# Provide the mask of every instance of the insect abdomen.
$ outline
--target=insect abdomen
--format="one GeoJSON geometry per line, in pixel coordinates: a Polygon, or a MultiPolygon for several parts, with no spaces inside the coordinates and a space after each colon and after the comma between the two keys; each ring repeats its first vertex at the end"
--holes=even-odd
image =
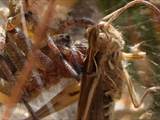
{"type": "Polygon", "coordinates": [[[89,120],[111,120],[112,114],[114,103],[112,96],[109,94],[104,94],[109,92],[111,91],[105,91],[103,85],[104,85],[103,81],[101,81],[100,85],[97,86],[97,90],[95,94],[95,97],[93,101],[92,106],[90,109],[91,110],[90,113],[89,118],[90,116],[89,120]]]}

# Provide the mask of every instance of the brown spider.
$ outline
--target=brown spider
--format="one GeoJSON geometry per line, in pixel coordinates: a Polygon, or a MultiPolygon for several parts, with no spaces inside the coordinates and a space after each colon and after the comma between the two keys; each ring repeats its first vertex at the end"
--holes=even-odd
{"type": "MultiPolygon", "coordinates": [[[[21,29],[16,26],[13,21],[9,21],[7,26],[6,41],[4,51],[1,55],[1,62],[0,77],[7,81],[6,86],[2,86],[2,90],[3,100],[0,101],[9,108],[8,110],[13,108],[17,102],[24,102],[29,111],[35,119],[37,119],[32,111],[26,101],[29,101],[36,97],[41,91],[41,89],[48,88],[54,85],[59,82],[61,78],[65,77],[70,78],[74,78],[78,80],[81,79],[79,75],[82,71],[82,67],[84,56],[77,48],[71,49],[70,42],[70,36],[63,34],[59,35],[55,35],[52,37],[48,36],[48,40],[47,45],[41,48],[34,48],[34,46],[21,29]],[[16,93],[13,91],[24,91],[22,92],[16,93]],[[3,92],[6,88],[8,91],[3,92]],[[7,86],[11,86],[11,90],[9,87],[7,86]]],[[[65,22],[62,26],[71,25],[82,24],[82,27],[85,27],[89,25],[93,25],[92,21],[83,18],[81,19],[69,20],[65,22]]],[[[75,94],[80,92],[74,92],[74,89],[69,91],[76,101],[78,95],[75,94]]],[[[10,111],[6,111],[3,120],[9,118],[10,111]]],[[[12,20],[16,19],[17,15],[12,20]]],[[[81,44],[78,45],[84,48],[81,44]]],[[[72,86],[78,83],[74,83],[72,86]]]]}
{"type": "Polygon", "coordinates": [[[89,26],[86,33],[89,47],[88,49],[82,44],[75,44],[73,50],[70,44],[70,36],[63,34],[51,36],[46,34],[48,27],[43,23],[49,23],[50,21],[49,16],[53,8],[54,0],[50,0],[47,12],[37,28],[36,35],[33,43],[29,40],[27,34],[26,36],[24,21],[22,24],[23,32],[21,29],[17,29],[12,23],[9,24],[9,28],[6,35],[7,35],[6,44],[4,49],[4,53],[2,53],[0,58],[1,62],[0,76],[6,81],[7,86],[11,86],[11,91],[7,89],[6,93],[0,91],[0,96],[2,96],[1,102],[6,106],[6,108],[3,119],[9,119],[12,109],[17,102],[23,101],[28,109],[32,116],[25,120],[33,119],[31,118],[37,119],[42,118],[50,114],[49,109],[46,104],[36,112],[33,111],[26,101],[31,100],[41,92],[40,88],[47,88],[59,82],[61,77],[70,77],[77,80],[64,88],[61,93],[60,93],[49,101],[50,105],[57,111],[71,104],[79,99],[78,112],[78,120],[101,120],[105,119],[110,120],[112,115],[109,112],[114,102],[114,98],[120,98],[123,81],[127,82],[128,89],[133,103],[135,107],[139,107],[143,101],[144,98],[148,93],[160,89],[157,87],[149,88],[142,98],[139,104],[136,100],[136,97],[134,93],[133,87],[127,73],[123,68],[121,61],[126,60],[142,59],[146,55],[143,52],[127,53],[122,52],[124,42],[120,32],[115,29],[111,24],[122,12],[138,3],[143,3],[152,8],[160,15],[160,11],[153,5],[145,0],[135,0],[123,7],[112,13],[103,19],[104,21],[96,24],[89,20],[85,19],[77,19],[65,22],[57,33],[61,32],[62,28],[66,31],[70,26],[75,25],[75,26],[79,25],[83,27],[89,26]],[[66,101],[62,101],[64,98],[66,101]]]}

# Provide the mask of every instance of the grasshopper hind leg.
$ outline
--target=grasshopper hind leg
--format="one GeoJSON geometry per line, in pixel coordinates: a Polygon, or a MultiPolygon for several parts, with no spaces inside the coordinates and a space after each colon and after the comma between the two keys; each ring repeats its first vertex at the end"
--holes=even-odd
{"type": "Polygon", "coordinates": [[[126,77],[125,81],[126,79],[125,83],[126,82],[129,93],[129,95],[130,97],[134,107],[137,108],[138,108],[143,104],[144,100],[148,94],[149,95],[151,93],[155,93],[159,91],[160,91],[160,86],[156,86],[152,87],[146,89],[144,93],[141,97],[139,101],[138,98],[137,98],[134,86],[131,80],[130,79],[128,74],[127,71],[125,71],[126,77]]]}

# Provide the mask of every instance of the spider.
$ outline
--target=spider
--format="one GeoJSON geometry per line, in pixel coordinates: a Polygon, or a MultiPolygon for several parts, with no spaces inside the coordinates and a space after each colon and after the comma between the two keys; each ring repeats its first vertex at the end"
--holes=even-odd
{"type": "MultiPolygon", "coordinates": [[[[63,34],[54,35],[54,37],[48,36],[48,44],[43,47],[39,49],[36,48],[34,52],[30,50],[30,46],[32,47],[33,45],[28,38],[27,38],[22,30],[14,24],[14,19],[17,19],[17,14],[13,19],[9,19],[8,26],[7,24],[6,41],[4,51],[1,55],[1,64],[0,74],[2,79],[6,82],[5,86],[2,86],[2,95],[4,99],[0,100],[4,104],[9,101],[10,94],[15,94],[11,91],[15,91],[12,89],[18,88],[19,84],[20,83],[16,83],[18,78],[23,79],[19,77],[24,77],[22,72],[24,71],[28,74],[25,77],[30,80],[22,85],[25,87],[22,93],[23,96],[18,99],[15,99],[15,101],[20,102],[24,102],[29,111],[36,120],[36,118],[32,110],[27,102],[35,98],[41,91],[41,89],[46,89],[58,83],[62,77],[73,78],[79,80],[79,75],[82,71],[82,62],[85,56],[78,50],[84,51],[85,47],[79,43],[74,46],[74,49],[71,49],[71,39],[69,35],[63,34]],[[35,63],[36,69],[32,70],[31,68],[26,72],[28,66],[29,66],[27,59],[29,53],[34,54],[30,59],[38,59],[35,63]],[[77,49],[76,45],[82,46],[77,49]],[[27,61],[27,65],[25,66],[26,61],[27,61]],[[11,89],[8,88],[11,87],[11,89]],[[7,91],[4,90],[7,89],[7,91]]],[[[93,25],[93,21],[83,18],[81,19],[68,20],[61,24],[62,26],[71,25],[82,24],[82,27],[85,27],[89,25],[93,25]]],[[[74,91],[70,91],[70,95],[76,95],[74,91]]],[[[25,13],[25,17],[29,17],[26,15],[25,13]]],[[[19,90],[23,89],[21,87],[19,90]]]]}
{"type": "MultiPolygon", "coordinates": [[[[126,60],[142,59],[146,56],[144,52],[136,51],[132,53],[128,53],[122,52],[124,41],[119,31],[114,28],[111,24],[121,13],[130,7],[138,3],[143,3],[152,8],[158,13],[160,12],[154,5],[144,0],[134,0],[123,7],[105,17],[97,24],[85,19],[76,20],[72,20],[61,26],[68,29],[72,25],[87,26],[86,35],[89,47],[87,48],[82,44],[74,44],[74,50],[70,44],[70,36],[64,34],[56,35],[52,37],[48,35],[47,38],[46,44],[40,47],[30,43],[24,32],[14,27],[7,32],[6,46],[5,51],[1,56],[1,70],[2,78],[6,80],[9,84],[13,84],[12,91],[8,91],[11,93],[0,93],[4,96],[1,102],[9,108],[5,111],[4,119],[8,119],[10,115],[10,108],[13,108],[16,103],[20,101],[24,102],[32,116],[25,120],[33,119],[31,118],[37,119],[42,118],[50,114],[49,108],[45,104],[41,109],[36,112],[34,112],[26,101],[26,98],[33,99],[29,93],[36,93],[40,88],[58,83],[61,77],[70,77],[78,80],[65,87],[56,97],[52,98],[49,102],[56,111],[64,108],[79,99],[78,112],[77,120],[101,120],[105,119],[110,120],[112,116],[109,112],[113,105],[115,98],[120,98],[123,81],[125,81],[127,85],[132,101],[135,107],[139,107],[148,93],[159,90],[159,87],[153,87],[148,89],[143,96],[139,103],[137,102],[133,87],[128,75],[124,69],[121,61],[126,60]],[[14,93],[16,90],[23,90],[23,92],[14,93]],[[11,94],[11,102],[10,98],[5,94],[11,94]],[[63,97],[66,101],[62,101],[63,97]],[[115,73],[120,73],[116,75],[115,73]]],[[[46,17],[51,11],[53,1],[51,0],[51,2],[46,13],[46,17]]],[[[45,25],[42,33],[47,29],[45,25]]],[[[43,39],[37,38],[39,42],[43,39]]],[[[49,22],[48,18],[45,22],[49,22]]],[[[36,40],[34,44],[38,44],[36,40]]]]}

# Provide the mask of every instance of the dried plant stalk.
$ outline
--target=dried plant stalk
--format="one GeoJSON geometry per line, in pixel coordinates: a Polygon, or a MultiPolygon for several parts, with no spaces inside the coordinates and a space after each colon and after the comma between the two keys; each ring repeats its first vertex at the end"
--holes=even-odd
{"type": "MultiPolygon", "coordinates": [[[[9,119],[12,112],[12,110],[13,108],[20,99],[23,92],[23,89],[25,86],[26,81],[28,80],[32,72],[33,66],[33,62],[32,60],[36,61],[33,56],[32,51],[31,49],[29,54],[28,52],[28,59],[26,60],[29,60],[25,62],[23,67],[21,71],[18,75],[16,79],[17,79],[16,85],[14,87],[11,91],[11,96],[9,100],[5,105],[6,109],[5,111],[2,119],[5,120],[9,119]]],[[[39,26],[38,29],[43,31],[40,31],[45,33],[45,29],[46,31],[48,27],[43,22],[45,22],[49,23],[48,19],[50,14],[51,13],[54,2],[54,0],[50,0],[50,2],[48,10],[45,15],[46,15],[44,19],[44,21],[42,22],[43,24],[45,26],[39,29],[39,26]]],[[[38,40],[40,43],[43,38],[39,38],[39,36],[36,38],[35,39],[37,42],[35,45],[36,45],[37,48],[39,45],[38,46],[38,40]]],[[[40,35],[39,34],[38,32],[36,35],[40,35]]],[[[42,33],[40,34],[41,35],[42,35],[42,33]]],[[[35,51],[34,49],[33,51],[35,51]]]]}
{"type": "Polygon", "coordinates": [[[50,24],[53,17],[53,15],[55,8],[54,10],[55,4],[55,0],[50,0],[49,4],[48,2],[48,7],[46,11],[45,12],[45,16],[44,14],[43,19],[41,19],[40,23],[39,23],[34,36],[35,36],[34,40],[35,44],[36,47],[40,47],[40,48],[46,45],[46,41],[45,40],[47,36],[46,37],[47,33],[46,35],[48,28],[48,27],[50,24]]]}
{"type": "Polygon", "coordinates": [[[7,103],[5,104],[4,104],[6,109],[3,115],[3,116],[2,120],[8,120],[10,117],[13,107],[15,107],[16,104],[20,99],[23,92],[24,91],[22,91],[25,86],[26,81],[30,78],[27,77],[29,77],[32,71],[33,66],[31,65],[34,65],[30,63],[32,63],[31,61],[29,62],[27,61],[24,66],[22,70],[19,74],[16,79],[17,81],[15,86],[14,87],[13,89],[12,87],[11,94],[11,95],[7,103]]]}

